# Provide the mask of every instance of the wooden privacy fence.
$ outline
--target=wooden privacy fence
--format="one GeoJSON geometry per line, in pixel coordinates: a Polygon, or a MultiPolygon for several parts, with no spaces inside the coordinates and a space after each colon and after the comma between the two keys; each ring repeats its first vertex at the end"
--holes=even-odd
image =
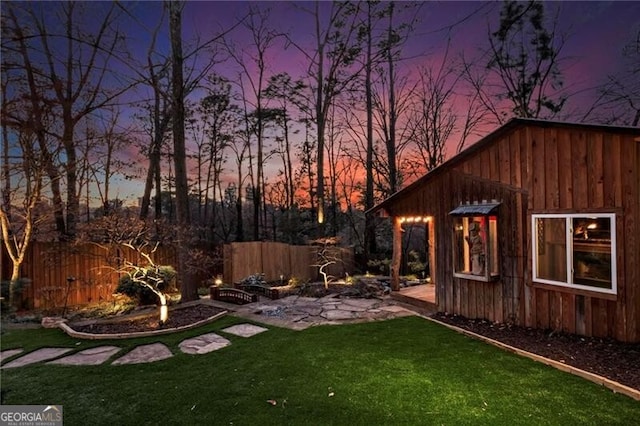
{"type": "MultiPolygon", "coordinates": [[[[53,243],[33,242],[22,265],[21,276],[29,281],[22,290],[17,303],[18,307],[25,309],[49,309],[58,307],[79,305],[112,300],[121,274],[116,269],[121,266],[114,259],[126,260],[141,265],[147,262],[133,250],[119,246],[111,246],[106,250],[93,244],[75,245],[68,243],[53,243]]],[[[287,280],[295,276],[301,282],[320,279],[318,252],[323,248],[316,246],[293,246],[282,243],[268,242],[230,243],[224,246],[224,279],[226,283],[235,283],[253,274],[264,273],[267,281],[287,280]]],[[[326,251],[326,257],[335,259],[335,263],[326,268],[326,272],[333,277],[343,277],[354,270],[354,254],[352,248],[329,247],[326,251]]],[[[177,268],[178,263],[176,250],[172,247],[159,247],[151,257],[157,265],[171,265],[177,268]]],[[[0,281],[8,281],[11,274],[11,262],[2,244],[1,252],[0,281]]]]}
{"type": "MultiPolygon", "coordinates": [[[[57,307],[78,305],[111,300],[122,274],[116,271],[124,260],[142,265],[147,262],[133,250],[123,247],[110,246],[107,250],[92,244],[76,245],[65,243],[50,243],[34,242],[21,267],[21,276],[30,280],[21,293],[19,307],[29,309],[37,308],[48,309],[57,307]]],[[[172,247],[158,247],[152,258],[156,264],[177,266],[177,255],[172,247]]],[[[11,262],[2,245],[2,281],[10,280],[11,262]]]]}
{"type": "MultiPolygon", "coordinates": [[[[318,264],[322,262],[318,259],[318,253],[324,247],[314,246],[296,246],[274,242],[241,242],[224,245],[224,283],[236,283],[250,275],[264,273],[266,281],[276,282],[282,279],[285,283],[288,279],[294,277],[302,282],[320,279],[318,264]]],[[[335,263],[326,268],[329,275],[336,277],[344,277],[346,273],[352,273],[354,268],[354,255],[353,248],[331,247],[326,249],[326,258],[335,259],[335,263]]]]}

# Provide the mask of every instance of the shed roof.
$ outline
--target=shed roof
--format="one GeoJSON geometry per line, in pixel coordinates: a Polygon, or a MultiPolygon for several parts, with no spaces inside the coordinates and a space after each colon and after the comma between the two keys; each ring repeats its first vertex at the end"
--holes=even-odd
{"type": "Polygon", "coordinates": [[[449,214],[456,216],[486,215],[493,213],[499,207],[501,203],[497,202],[492,202],[490,203],[486,203],[462,204],[452,210],[449,214]]]}
{"type": "Polygon", "coordinates": [[[377,205],[370,209],[367,213],[374,213],[391,205],[397,200],[408,193],[423,185],[435,176],[452,167],[498,140],[506,134],[520,128],[527,126],[545,128],[553,127],[562,128],[570,128],[590,130],[598,130],[608,132],[627,134],[634,134],[640,136],[640,128],[628,126],[617,126],[601,124],[594,124],[576,123],[526,118],[513,118],[506,123],[464,150],[427,173],[406,187],[398,191],[387,198],[377,205]]]}

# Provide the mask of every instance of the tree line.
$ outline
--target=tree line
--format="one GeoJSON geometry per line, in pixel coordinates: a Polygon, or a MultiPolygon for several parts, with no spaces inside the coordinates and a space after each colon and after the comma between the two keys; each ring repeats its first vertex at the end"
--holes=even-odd
{"type": "Polygon", "coordinates": [[[184,37],[183,16],[188,3],[169,1],[143,4],[154,13],[142,13],[136,3],[36,2],[2,2],[2,238],[14,264],[13,281],[31,239],[77,240],[84,226],[102,217],[134,210],[138,220],[169,224],[190,234],[178,242],[188,247],[195,240],[213,245],[224,242],[267,239],[297,243],[325,236],[340,236],[368,257],[385,248],[377,233],[384,227],[367,210],[466,146],[489,126],[499,125],[512,117],[555,118],[638,126],[640,115],[640,89],[637,77],[640,33],[619,51],[626,67],[596,87],[575,89],[563,79],[565,37],[558,25],[560,6],[537,1],[478,4],[466,18],[436,30],[454,35],[471,19],[487,19],[487,31],[477,55],[461,54],[454,42],[445,43],[438,57],[411,58],[406,54],[422,15],[433,5],[419,2],[307,2],[290,4],[308,25],[308,38],[300,39],[277,23],[270,3],[247,3],[243,14],[207,36],[184,37]],[[115,187],[125,181],[139,182],[139,206],[126,209],[115,187]],[[569,108],[572,94],[588,89],[594,93],[593,105],[569,108]],[[278,69],[278,56],[296,57],[301,70],[278,69]]]}

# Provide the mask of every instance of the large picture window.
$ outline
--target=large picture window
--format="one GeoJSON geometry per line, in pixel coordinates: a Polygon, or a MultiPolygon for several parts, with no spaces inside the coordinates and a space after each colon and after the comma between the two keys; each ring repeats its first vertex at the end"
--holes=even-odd
{"type": "Polygon", "coordinates": [[[615,214],[570,214],[566,215],[546,214],[532,215],[533,281],[612,294],[616,294],[615,214]]]}
{"type": "Polygon", "coordinates": [[[455,276],[477,280],[486,281],[496,279],[499,275],[497,234],[498,236],[498,216],[486,216],[466,216],[454,218],[454,272],[455,276]]]}

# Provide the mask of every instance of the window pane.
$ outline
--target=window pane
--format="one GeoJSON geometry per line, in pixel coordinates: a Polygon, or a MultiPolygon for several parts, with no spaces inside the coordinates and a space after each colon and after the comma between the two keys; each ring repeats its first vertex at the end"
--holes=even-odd
{"type": "Polygon", "coordinates": [[[499,261],[498,246],[497,240],[498,236],[498,232],[497,225],[498,220],[496,216],[490,216],[489,219],[489,237],[488,241],[490,257],[489,256],[490,264],[490,274],[495,276],[499,274],[498,261],[499,261]]]}
{"type": "Polygon", "coordinates": [[[460,273],[464,273],[469,271],[469,258],[468,249],[466,246],[464,239],[466,224],[466,220],[462,218],[456,218],[454,222],[454,271],[460,273]]]}
{"type": "Polygon", "coordinates": [[[537,257],[536,272],[538,278],[561,282],[567,282],[567,261],[566,238],[567,234],[565,218],[536,218],[537,257]]]}
{"type": "Polygon", "coordinates": [[[455,272],[482,276],[486,276],[487,259],[486,222],[488,218],[481,216],[476,217],[467,217],[457,218],[454,223],[455,228],[454,235],[454,244],[455,246],[454,259],[455,272]]]}
{"type": "Polygon", "coordinates": [[[583,218],[573,218],[573,283],[603,288],[612,288],[611,259],[611,221],[609,217],[583,218]]]}

